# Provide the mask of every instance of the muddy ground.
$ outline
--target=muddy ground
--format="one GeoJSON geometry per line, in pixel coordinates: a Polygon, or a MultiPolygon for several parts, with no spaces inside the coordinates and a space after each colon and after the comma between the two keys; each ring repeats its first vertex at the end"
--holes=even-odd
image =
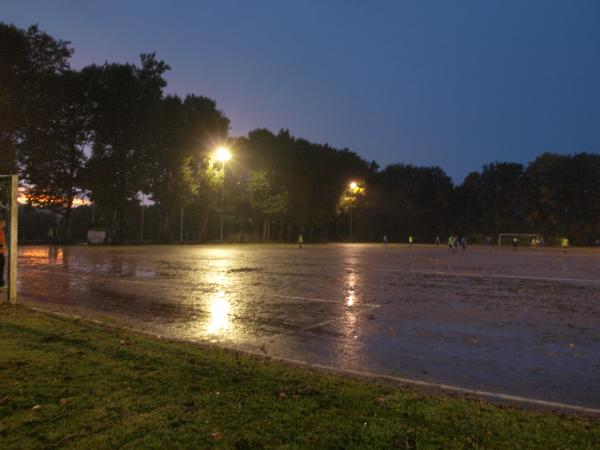
{"type": "Polygon", "coordinates": [[[564,255],[559,249],[520,249],[514,253],[510,248],[472,247],[463,253],[448,253],[444,246],[390,246],[355,244],[309,246],[260,246],[256,245],[99,247],[21,247],[19,263],[20,298],[23,303],[113,320],[160,335],[209,342],[345,369],[359,370],[600,409],[600,249],[571,249],[564,255]]]}

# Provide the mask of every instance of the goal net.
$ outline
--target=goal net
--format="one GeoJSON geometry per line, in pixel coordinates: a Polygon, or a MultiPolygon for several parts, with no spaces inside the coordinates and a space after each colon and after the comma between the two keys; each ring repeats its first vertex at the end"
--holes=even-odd
{"type": "Polygon", "coordinates": [[[6,299],[12,303],[16,303],[17,299],[17,250],[18,228],[18,177],[15,175],[0,175],[0,243],[2,247],[0,251],[0,286],[0,301],[6,299]]]}
{"type": "Polygon", "coordinates": [[[536,247],[540,245],[540,236],[537,234],[511,233],[500,233],[498,239],[498,246],[500,247],[503,245],[513,245],[514,239],[516,239],[519,246],[529,246],[536,247]]]}

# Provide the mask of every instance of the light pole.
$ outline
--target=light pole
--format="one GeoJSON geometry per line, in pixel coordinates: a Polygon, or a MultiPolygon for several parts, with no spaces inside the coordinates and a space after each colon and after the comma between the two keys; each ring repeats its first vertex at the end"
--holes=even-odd
{"type": "Polygon", "coordinates": [[[140,244],[143,244],[144,238],[144,194],[142,194],[141,205],[141,215],[140,234],[140,244]]]}
{"type": "MultiPolygon", "coordinates": [[[[358,189],[358,184],[354,181],[352,181],[349,185],[350,190],[353,195],[352,200],[353,203],[355,199],[355,194],[356,194],[359,188],[358,189]]],[[[350,240],[352,240],[353,234],[353,204],[351,204],[350,207],[350,240]]]]}
{"type": "Polygon", "coordinates": [[[231,154],[228,148],[224,147],[218,147],[215,152],[215,159],[222,163],[223,176],[221,194],[220,222],[220,241],[222,242],[224,241],[223,232],[223,223],[224,201],[224,196],[225,174],[225,162],[231,159],[231,154]]]}

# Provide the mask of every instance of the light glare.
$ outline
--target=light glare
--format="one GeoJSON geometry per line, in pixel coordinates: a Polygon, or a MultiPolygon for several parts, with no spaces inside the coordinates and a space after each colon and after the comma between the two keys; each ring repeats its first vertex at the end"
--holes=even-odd
{"type": "Polygon", "coordinates": [[[221,162],[223,162],[227,161],[231,159],[231,155],[230,150],[226,147],[221,146],[216,149],[215,154],[215,159],[221,162]]]}

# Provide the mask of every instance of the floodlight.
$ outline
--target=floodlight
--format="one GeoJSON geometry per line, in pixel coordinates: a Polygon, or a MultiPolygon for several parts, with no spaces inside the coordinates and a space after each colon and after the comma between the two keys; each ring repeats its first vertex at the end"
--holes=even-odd
{"type": "Polygon", "coordinates": [[[221,146],[216,149],[215,154],[215,159],[221,162],[223,162],[227,161],[231,159],[231,155],[230,150],[226,147],[221,146]]]}

